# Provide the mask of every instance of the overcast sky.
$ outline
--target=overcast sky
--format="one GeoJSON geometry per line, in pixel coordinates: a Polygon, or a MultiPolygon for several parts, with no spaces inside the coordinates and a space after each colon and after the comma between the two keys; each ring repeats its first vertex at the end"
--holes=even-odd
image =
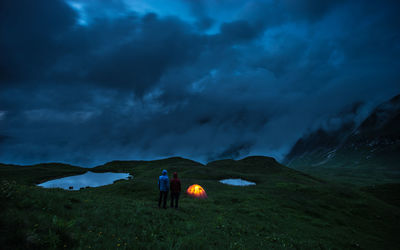
{"type": "Polygon", "coordinates": [[[22,164],[57,161],[85,166],[92,166],[113,160],[154,159],[171,156],[180,156],[203,162],[225,158],[240,158],[250,155],[268,155],[281,160],[295,142],[305,133],[322,126],[329,129],[339,126],[343,120],[361,120],[376,105],[400,93],[400,2],[396,0],[302,0],[148,0],[144,1],[132,0],[1,0],[0,5],[0,162],[22,164]]]}

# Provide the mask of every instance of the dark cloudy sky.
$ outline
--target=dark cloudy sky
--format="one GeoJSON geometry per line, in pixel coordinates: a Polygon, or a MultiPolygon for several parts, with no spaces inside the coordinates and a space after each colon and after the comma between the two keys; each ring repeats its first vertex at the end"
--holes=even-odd
{"type": "Polygon", "coordinates": [[[268,155],[281,159],[301,135],[321,126],[328,128],[338,126],[343,120],[364,118],[372,107],[400,92],[400,2],[396,0],[252,0],[69,0],[1,0],[0,5],[0,162],[23,164],[54,161],[90,166],[116,159],[153,159],[177,155],[204,162],[222,158],[239,158],[249,155],[268,155]]]}

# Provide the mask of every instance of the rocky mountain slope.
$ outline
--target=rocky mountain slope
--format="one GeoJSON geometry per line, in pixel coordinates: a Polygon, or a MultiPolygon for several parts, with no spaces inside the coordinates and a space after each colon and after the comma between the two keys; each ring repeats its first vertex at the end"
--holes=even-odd
{"type": "Polygon", "coordinates": [[[358,126],[353,123],[346,123],[339,128],[333,131],[327,131],[320,129],[300,139],[294,146],[283,162],[293,168],[312,171],[321,171],[324,169],[332,169],[342,173],[363,174],[377,177],[386,177],[392,179],[398,179],[400,175],[400,96],[400,94],[375,108],[371,114],[358,126]]]}

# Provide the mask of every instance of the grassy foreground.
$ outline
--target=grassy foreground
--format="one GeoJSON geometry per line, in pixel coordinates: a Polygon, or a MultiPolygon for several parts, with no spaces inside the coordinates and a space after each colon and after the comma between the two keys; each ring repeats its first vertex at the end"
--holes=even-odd
{"type": "Polygon", "coordinates": [[[285,167],[267,157],[249,157],[239,161],[225,160],[203,165],[186,159],[176,158],[147,162],[143,161],[112,162],[90,170],[100,172],[131,172],[134,176],[133,180],[119,181],[111,185],[74,191],[40,188],[34,184],[53,178],[83,173],[88,169],[63,165],[45,164],[33,166],[16,166],[0,165],[1,182],[0,209],[0,243],[3,249],[171,249],[353,249],[398,249],[400,242],[398,235],[400,231],[400,209],[397,202],[391,202],[398,194],[386,190],[398,189],[399,185],[385,186],[385,198],[379,200],[379,186],[369,189],[355,189],[323,181],[285,167]],[[180,201],[180,209],[157,209],[158,196],[157,179],[163,169],[167,169],[170,177],[175,170],[179,173],[184,189],[195,183],[204,187],[209,197],[205,200],[196,200],[182,193],[180,201]],[[256,186],[240,187],[224,185],[217,181],[224,178],[241,178],[256,182],[256,186]]]}

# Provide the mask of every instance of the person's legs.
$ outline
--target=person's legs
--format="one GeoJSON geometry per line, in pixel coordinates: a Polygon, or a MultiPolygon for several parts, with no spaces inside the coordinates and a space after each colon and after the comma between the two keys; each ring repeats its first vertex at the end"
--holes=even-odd
{"type": "Polygon", "coordinates": [[[165,192],[164,193],[163,208],[166,208],[166,204],[168,195],[168,191],[167,191],[165,192]]]}
{"type": "Polygon", "coordinates": [[[176,198],[175,203],[175,208],[178,208],[178,204],[180,193],[179,192],[175,194],[175,200],[176,198]]]}
{"type": "Polygon", "coordinates": [[[170,204],[171,208],[173,207],[174,199],[175,199],[175,195],[172,191],[171,194],[171,200],[170,204]]]}
{"type": "Polygon", "coordinates": [[[163,194],[163,193],[161,190],[159,194],[158,207],[160,207],[161,206],[161,202],[163,194]]]}

